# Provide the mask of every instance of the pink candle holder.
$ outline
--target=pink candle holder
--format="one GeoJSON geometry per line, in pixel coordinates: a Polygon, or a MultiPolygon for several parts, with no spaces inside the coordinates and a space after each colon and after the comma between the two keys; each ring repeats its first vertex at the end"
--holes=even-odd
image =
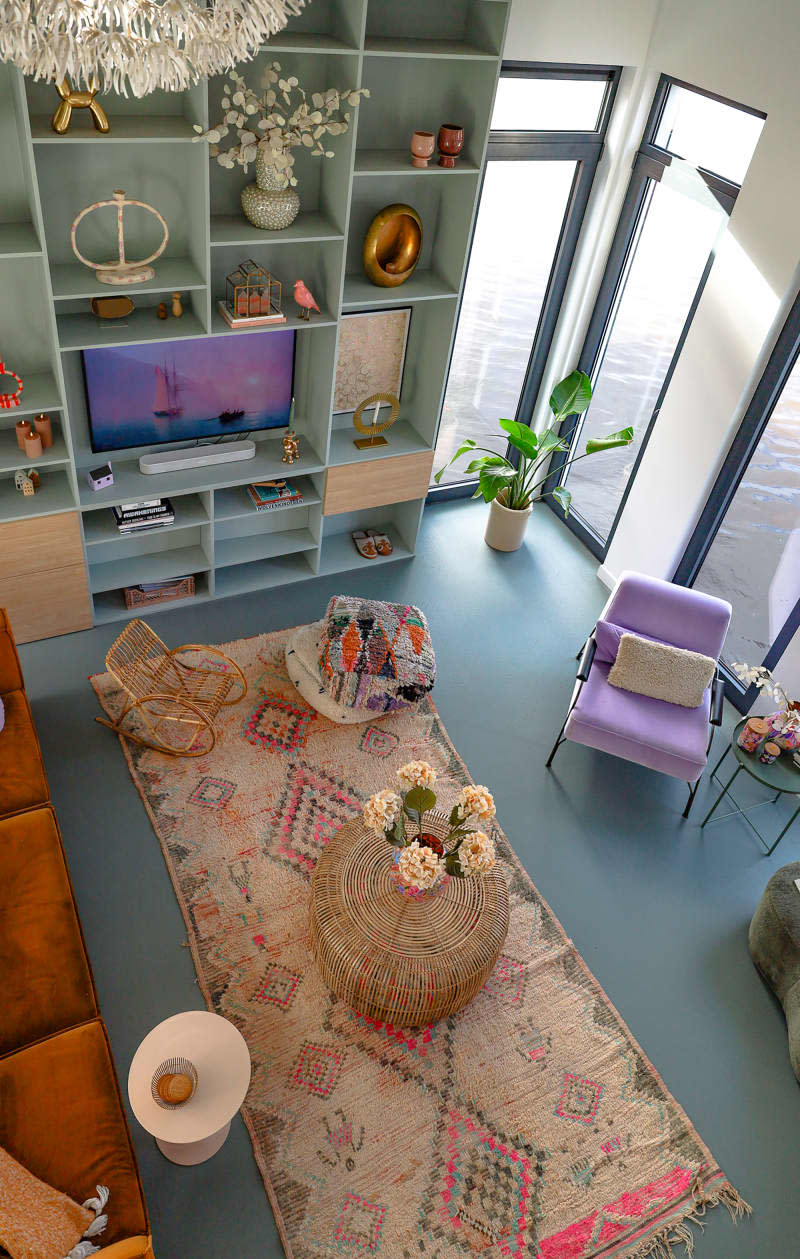
{"type": "Polygon", "coordinates": [[[434,152],[436,140],[433,133],[426,131],[415,131],[412,136],[410,146],[412,157],[412,164],[417,168],[427,168],[430,159],[434,152]]]}

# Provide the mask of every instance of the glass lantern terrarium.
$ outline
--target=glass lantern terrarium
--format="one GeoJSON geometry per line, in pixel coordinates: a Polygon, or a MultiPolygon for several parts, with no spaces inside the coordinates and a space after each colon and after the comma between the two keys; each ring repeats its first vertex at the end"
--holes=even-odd
{"type": "Polygon", "coordinates": [[[281,311],[282,285],[271,273],[251,259],[243,262],[225,278],[226,289],[225,300],[218,303],[220,312],[232,328],[258,326],[285,322],[286,318],[281,311]]]}

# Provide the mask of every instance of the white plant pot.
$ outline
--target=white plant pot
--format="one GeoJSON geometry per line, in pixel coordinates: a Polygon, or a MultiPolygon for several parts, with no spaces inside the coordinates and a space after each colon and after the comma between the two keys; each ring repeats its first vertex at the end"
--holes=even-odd
{"type": "Polygon", "coordinates": [[[514,510],[507,508],[495,499],[491,502],[485,534],[485,542],[495,550],[507,552],[514,551],[521,547],[532,508],[532,503],[526,509],[514,510]]]}

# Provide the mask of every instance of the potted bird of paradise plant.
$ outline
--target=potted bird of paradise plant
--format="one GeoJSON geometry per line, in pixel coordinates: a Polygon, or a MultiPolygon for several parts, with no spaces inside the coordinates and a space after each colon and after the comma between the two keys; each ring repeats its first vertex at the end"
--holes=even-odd
{"type": "MultiPolygon", "coordinates": [[[[547,464],[554,453],[570,451],[570,442],[560,435],[560,427],[570,416],[583,414],[591,403],[592,391],[589,376],[576,369],[555,387],[549,401],[554,419],[546,430],[539,435],[526,425],[510,419],[500,419],[499,424],[508,443],[518,454],[518,466],[505,456],[485,447],[479,447],[473,439],[466,439],[448,462],[437,472],[435,479],[438,484],[446,468],[463,455],[484,451],[479,457],[472,459],[465,469],[467,474],[479,473],[478,486],[473,497],[482,497],[491,507],[485,535],[486,544],[497,550],[514,551],[521,546],[536,495],[548,478],[547,464]]],[[[587,440],[584,452],[567,460],[560,469],[562,473],[572,464],[585,457],[611,449],[631,445],[635,431],[629,426],[602,438],[587,440]]],[[[571,499],[571,492],[563,484],[544,491],[538,497],[551,496],[568,515],[571,499]]]]}

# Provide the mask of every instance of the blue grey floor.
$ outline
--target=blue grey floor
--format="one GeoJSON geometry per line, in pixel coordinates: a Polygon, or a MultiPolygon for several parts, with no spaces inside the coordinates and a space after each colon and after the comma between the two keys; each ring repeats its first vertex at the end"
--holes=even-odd
{"type": "MultiPolygon", "coordinates": [[[[800,1252],[800,1090],[789,1066],[782,1013],[752,968],[746,943],[748,919],[771,871],[800,855],[800,823],[771,858],[764,858],[743,821],[733,818],[699,831],[712,793],[704,782],[690,823],[680,820],[685,789],[670,779],[574,745],[563,746],[549,775],[543,765],[571,692],[575,653],[605,599],[592,559],[545,508],[535,510],[525,549],[511,556],[490,552],[483,543],[484,505],[453,502],[427,509],[417,559],[342,577],[160,614],[153,622],[168,641],[219,641],[314,620],[336,590],[417,602],[427,611],[437,649],[439,672],[435,698],[448,731],[475,778],[492,786],[501,822],[535,883],[740,1192],[753,1206],[753,1217],[735,1229],[723,1209],[710,1213],[695,1259],[790,1259],[800,1252]]],[[[180,915],[159,848],[114,737],[92,721],[98,708],[86,674],[100,670],[115,630],[104,628],[27,646],[21,651],[26,678],[121,1083],[139,1041],[156,1022],[183,1008],[202,1007],[180,915]]],[[[131,1116],[159,1259],[266,1259],[283,1254],[245,1129],[238,1117],[223,1151],[206,1165],[187,1170],[167,1163],[131,1116]]]]}

